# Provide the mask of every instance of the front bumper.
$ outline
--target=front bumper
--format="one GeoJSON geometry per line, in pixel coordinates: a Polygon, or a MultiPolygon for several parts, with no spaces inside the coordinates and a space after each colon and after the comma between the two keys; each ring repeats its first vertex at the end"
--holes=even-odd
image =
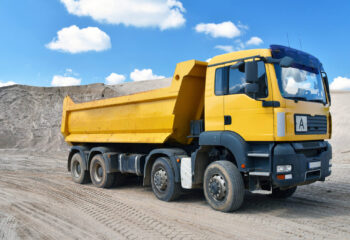
{"type": "Polygon", "coordinates": [[[276,144],[273,149],[272,166],[272,183],[274,187],[288,188],[293,186],[302,185],[325,179],[325,178],[331,174],[330,166],[330,161],[332,157],[332,149],[330,143],[323,141],[318,141],[314,142],[304,142],[286,143],[276,144]],[[290,172],[282,173],[276,173],[277,165],[292,165],[292,169],[290,172]],[[293,178],[280,180],[277,175],[291,174],[293,178]]]}

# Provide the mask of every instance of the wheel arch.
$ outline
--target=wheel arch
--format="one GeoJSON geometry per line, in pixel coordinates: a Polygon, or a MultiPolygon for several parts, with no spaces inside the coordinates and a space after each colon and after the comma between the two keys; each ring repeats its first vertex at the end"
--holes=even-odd
{"type": "Polygon", "coordinates": [[[87,147],[83,146],[73,146],[70,150],[67,163],[67,168],[70,173],[71,169],[71,163],[72,157],[73,157],[75,153],[79,153],[82,159],[84,164],[83,164],[82,168],[85,172],[86,171],[88,170],[88,163],[85,152],[89,150],[87,147]]]}
{"type": "Polygon", "coordinates": [[[112,152],[111,149],[110,149],[106,147],[93,147],[89,152],[89,154],[87,164],[87,169],[91,168],[90,167],[91,161],[94,156],[98,154],[101,154],[103,159],[104,160],[107,173],[110,173],[111,171],[111,159],[105,155],[107,154],[105,153],[112,152]]]}
{"type": "Polygon", "coordinates": [[[143,185],[146,186],[150,186],[151,184],[151,174],[152,166],[156,159],[160,157],[167,157],[170,161],[171,165],[174,170],[175,180],[175,182],[179,182],[181,181],[180,174],[180,167],[178,162],[177,164],[176,157],[178,155],[187,155],[187,154],[184,150],[177,148],[164,148],[162,149],[155,149],[150,152],[147,156],[145,161],[143,185]]]}
{"type": "Polygon", "coordinates": [[[248,145],[242,137],[236,133],[231,131],[207,131],[209,132],[204,132],[200,134],[199,139],[199,146],[211,146],[222,147],[227,150],[231,154],[233,158],[232,160],[240,171],[246,171],[242,168],[242,164],[246,164],[247,160],[248,145]]]}

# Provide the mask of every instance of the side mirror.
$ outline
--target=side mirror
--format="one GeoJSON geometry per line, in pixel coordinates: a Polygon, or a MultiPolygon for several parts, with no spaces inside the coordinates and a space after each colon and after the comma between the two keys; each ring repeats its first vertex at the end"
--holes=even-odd
{"type": "Polygon", "coordinates": [[[325,84],[324,83],[326,90],[326,92],[328,96],[329,105],[331,105],[331,98],[329,84],[328,76],[327,76],[326,72],[321,71],[321,75],[323,79],[325,84]]]}
{"type": "Polygon", "coordinates": [[[258,93],[259,93],[259,85],[256,83],[247,83],[245,86],[245,93],[248,95],[254,95],[258,93]]]}
{"type": "Polygon", "coordinates": [[[279,65],[281,66],[279,67],[283,67],[287,68],[292,67],[292,66],[294,63],[294,59],[290,57],[287,56],[283,57],[280,61],[279,65]]]}
{"type": "Polygon", "coordinates": [[[258,78],[258,63],[256,61],[252,61],[250,62],[246,62],[245,64],[245,68],[246,82],[249,83],[257,83],[259,79],[258,78]]]}

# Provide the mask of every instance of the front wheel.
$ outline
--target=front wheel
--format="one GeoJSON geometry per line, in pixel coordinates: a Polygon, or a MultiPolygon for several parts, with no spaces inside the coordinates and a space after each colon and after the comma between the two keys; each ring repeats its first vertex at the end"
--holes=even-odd
{"type": "Polygon", "coordinates": [[[279,188],[275,188],[272,190],[272,194],[269,195],[273,198],[281,199],[291,197],[295,192],[297,188],[296,186],[291,188],[290,188],[283,190],[282,190],[279,188]]]}
{"type": "Polygon", "coordinates": [[[206,169],[204,176],[204,181],[203,185],[205,198],[211,207],[216,210],[224,212],[231,212],[236,210],[240,208],[243,203],[245,192],[243,179],[240,172],[237,168],[232,162],[226,161],[215,161],[209,165],[206,169]]]}
{"type": "Polygon", "coordinates": [[[180,184],[175,182],[175,176],[174,171],[170,163],[169,159],[164,157],[159,157],[154,163],[152,167],[151,176],[151,181],[152,189],[157,198],[164,201],[171,201],[176,199],[180,196],[181,190],[180,184]]]}

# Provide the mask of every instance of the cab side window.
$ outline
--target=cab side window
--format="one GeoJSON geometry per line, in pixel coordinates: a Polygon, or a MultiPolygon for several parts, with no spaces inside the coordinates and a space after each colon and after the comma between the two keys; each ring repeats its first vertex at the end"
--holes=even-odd
{"type": "MultiPolygon", "coordinates": [[[[215,95],[245,94],[246,77],[244,71],[244,64],[243,67],[236,68],[232,68],[229,66],[216,69],[215,80],[215,95]]],[[[259,93],[254,97],[259,98],[264,98],[268,96],[267,79],[266,74],[265,65],[263,61],[258,61],[258,74],[259,82],[258,80],[259,89],[259,93]]]]}
{"type": "Polygon", "coordinates": [[[243,94],[245,93],[245,89],[246,81],[245,73],[240,70],[239,68],[235,69],[228,67],[229,69],[229,89],[228,94],[243,94]]]}
{"type": "Polygon", "coordinates": [[[229,77],[228,71],[228,67],[222,67],[224,68],[220,68],[216,69],[215,78],[215,94],[220,96],[221,95],[225,95],[227,94],[228,84],[228,75],[229,77]]]}

